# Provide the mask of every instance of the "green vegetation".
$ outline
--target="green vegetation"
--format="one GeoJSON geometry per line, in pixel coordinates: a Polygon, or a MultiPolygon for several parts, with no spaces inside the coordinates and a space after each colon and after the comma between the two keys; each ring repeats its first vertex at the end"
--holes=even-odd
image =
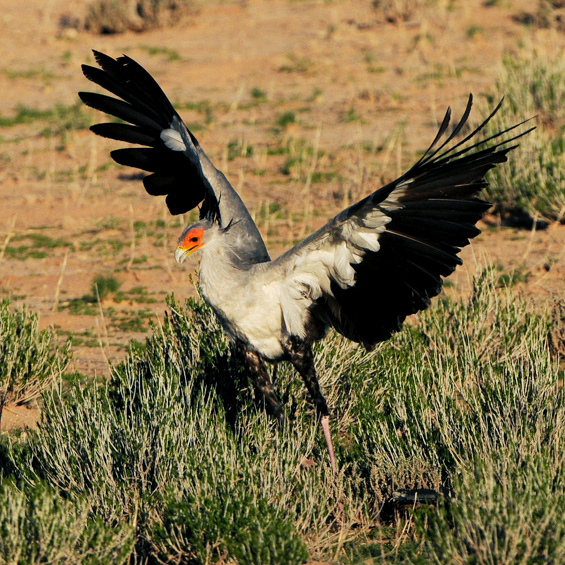
{"type": "Polygon", "coordinates": [[[71,247],[71,242],[61,238],[53,238],[44,234],[36,232],[32,232],[26,234],[14,236],[11,241],[14,243],[19,242],[30,242],[22,245],[7,245],[5,249],[6,256],[21,260],[25,260],[29,258],[41,259],[47,257],[49,250],[59,247],[71,247]]]}
{"type": "Polygon", "coordinates": [[[244,140],[240,139],[238,140],[234,140],[229,142],[227,147],[228,149],[228,160],[231,161],[238,157],[247,158],[253,156],[254,149],[252,145],[248,145],[244,140]]]}
{"type": "MultiPolygon", "coordinates": [[[[267,148],[267,155],[280,155],[285,156],[285,161],[279,166],[279,170],[282,174],[291,176],[297,179],[306,180],[308,176],[316,172],[317,160],[325,154],[324,151],[313,145],[311,141],[304,138],[299,138],[278,136],[278,146],[267,148]]],[[[279,118],[279,122],[284,123],[293,123],[295,116],[293,112],[288,112],[283,114],[279,118]]],[[[274,133],[279,134],[282,132],[278,129],[274,133]]]]}
{"type": "Polygon", "coordinates": [[[39,563],[86,563],[117,564],[124,563],[129,556],[133,545],[132,530],[128,524],[122,524],[115,527],[104,524],[101,520],[91,517],[90,506],[86,501],[69,501],[42,484],[23,490],[13,483],[8,481],[0,483],[0,562],[8,564],[39,563]]]}
{"type": "Polygon", "coordinates": [[[472,25],[467,28],[466,33],[467,37],[472,38],[480,34],[484,34],[484,30],[481,26],[473,25],[472,25]]]}
{"type": "Polygon", "coordinates": [[[202,115],[204,122],[205,123],[188,121],[187,125],[191,130],[196,131],[203,129],[207,125],[211,124],[214,120],[214,109],[226,110],[227,108],[224,103],[215,104],[214,107],[208,99],[195,102],[182,102],[174,105],[178,111],[187,110],[196,112],[202,115]]]}
{"type": "Polygon", "coordinates": [[[48,81],[55,78],[54,74],[43,67],[39,66],[40,67],[30,68],[25,70],[17,69],[4,69],[0,72],[10,79],[17,79],[21,78],[28,79],[42,79],[48,81]]]}
{"type": "Polygon", "coordinates": [[[97,297],[102,300],[110,295],[115,293],[119,288],[121,283],[112,275],[96,275],[93,281],[92,288],[92,295],[97,297]]]}
{"type": "Polygon", "coordinates": [[[94,277],[92,284],[90,293],[78,298],[74,298],[60,305],[59,309],[63,309],[67,308],[71,314],[78,315],[89,315],[93,316],[97,315],[99,311],[96,304],[118,291],[121,283],[112,275],[103,275],[99,274],[94,277]]]}
{"type": "Polygon", "coordinates": [[[154,318],[155,316],[152,310],[146,309],[118,310],[110,306],[106,311],[106,314],[110,320],[109,326],[118,329],[121,333],[132,332],[146,332],[149,328],[148,322],[154,318]]]}
{"type": "Polygon", "coordinates": [[[505,96],[504,105],[487,129],[489,134],[517,123],[527,118],[534,118],[531,124],[537,126],[535,130],[519,140],[520,146],[512,154],[508,164],[497,168],[489,174],[489,186],[485,197],[492,201],[500,214],[520,217],[525,214],[533,218],[562,221],[565,217],[565,169],[563,165],[565,158],[565,64],[562,56],[549,60],[544,56],[533,53],[527,57],[506,56],[503,61],[504,70],[497,84],[497,94],[490,97],[491,104],[496,103],[501,96],[505,96]]]}
{"type": "Polygon", "coordinates": [[[291,124],[297,123],[296,122],[296,117],[294,112],[290,111],[287,111],[282,114],[278,116],[276,122],[279,127],[284,128],[291,124]]]}
{"type": "Polygon", "coordinates": [[[122,33],[126,31],[142,32],[147,30],[181,24],[196,13],[199,4],[198,0],[92,0],[88,8],[88,12],[85,22],[85,28],[95,33],[108,34],[122,33]]]}
{"type": "Polygon", "coordinates": [[[45,121],[50,124],[42,133],[46,136],[57,134],[61,134],[67,131],[75,129],[86,129],[91,124],[91,119],[87,111],[81,101],[75,104],[67,106],[57,104],[51,108],[40,110],[23,105],[19,105],[14,116],[8,117],[0,116],[0,126],[7,127],[39,121],[45,121]]]}
{"type": "MultiPolygon", "coordinates": [[[[231,352],[221,329],[205,304],[192,299],[183,307],[170,299],[170,312],[143,347],[133,343],[127,360],[112,369],[112,379],[99,385],[69,382],[65,392],[57,387],[46,395],[41,427],[24,438],[0,441],[0,460],[7,483],[0,495],[18,501],[19,521],[6,517],[6,505],[0,504],[0,530],[9,519],[25,532],[39,523],[65,523],[74,536],[63,542],[73,549],[87,547],[103,561],[111,553],[119,563],[117,539],[126,553],[133,551],[137,559],[189,562],[301,563],[308,559],[356,564],[368,559],[408,563],[438,562],[515,563],[562,562],[565,557],[565,525],[561,517],[565,494],[560,486],[565,479],[565,395],[556,350],[548,344],[555,320],[532,312],[506,287],[497,288],[498,271],[491,267],[477,278],[469,300],[441,299],[387,343],[369,352],[333,334],[315,349],[320,381],[336,414],[332,422],[340,472],[332,476],[323,441],[301,381],[285,363],[278,367],[277,382],[290,424],[279,430],[249,387],[245,370],[231,352]],[[395,513],[389,502],[395,490],[427,488],[439,493],[437,506],[412,507],[395,513]],[[103,536],[109,543],[94,545],[103,536]]],[[[0,546],[0,561],[13,556],[6,544],[0,546]]]]}
{"type": "Polygon", "coordinates": [[[149,55],[156,56],[161,55],[165,57],[169,61],[177,61],[181,60],[181,57],[177,50],[166,47],[152,46],[147,45],[143,45],[139,47],[146,51],[149,55]]]}
{"type": "Polygon", "coordinates": [[[352,107],[350,107],[344,112],[343,113],[341,117],[341,121],[348,122],[352,122],[358,121],[362,120],[356,109],[352,107]]]}
{"type": "MultiPolygon", "coordinates": [[[[78,347],[80,346],[94,348],[100,346],[100,340],[95,331],[91,328],[81,331],[75,331],[63,330],[57,327],[57,336],[67,336],[71,343],[72,347],[78,347]]],[[[95,315],[97,313],[91,305],[90,307],[95,315]]]]}
{"type": "Polygon", "coordinates": [[[251,91],[251,97],[257,102],[263,102],[267,100],[267,95],[265,91],[258,87],[253,87],[251,91]]]}
{"type": "Polygon", "coordinates": [[[311,69],[313,62],[309,59],[305,57],[301,57],[292,52],[287,55],[288,62],[282,65],[279,69],[280,72],[293,73],[297,73],[301,74],[305,73],[311,69]]]}
{"type": "Polygon", "coordinates": [[[4,299],[0,303],[0,421],[2,417],[2,410],[5,404],[22,404],[29,403],[37,399],[45,389],[49,387],[66,366],[70,358],[70,343],[57,349],[53,344],[54,335],[51,330],[38,331],[39,318],[37,314],[30,312],[24,308],[17,310],[10,309],[8,300],[4,299]]]}
{"type": "Polygon", "coordinates": [[[114,257],[119,254],[126,245],[126,241],[125,238],[112,238],[108,239],[90,238],[89,240],[80,240],[80,251],[96,251],[101,258],[109,257],[114,257]]]}
{"type": "MultiPolygon", "coordinates": [[[[149,323],[155,316],[154,312],[147,308],[141,308],[127,309],[126,302],[131,305],[146,304],[152,304],[156,302],[156,298],[143,287],[133,287],[128,291],[120,290],[121,283],[114,275],[96,275],[93,280],[91,292],[80,297],[71,299],[61,304],[60,309],[67,309],[72,315],[86,315],[95,316],[103,313],[107,327],[117,329],[119,333],[136,332],[147,332],[149,328],[149,323]],[[111,296],[116,304],[120,304],[120,307],[110,306],[102,307],[100,303],[111,296]]],[[[70,335],[73,345],[81,345],[89,347],[94,347],[99,344],[99,339],[94,336],[90,330],[70,335]]],[[[114,344],[121,348],[121,344],[114,344]]]]}

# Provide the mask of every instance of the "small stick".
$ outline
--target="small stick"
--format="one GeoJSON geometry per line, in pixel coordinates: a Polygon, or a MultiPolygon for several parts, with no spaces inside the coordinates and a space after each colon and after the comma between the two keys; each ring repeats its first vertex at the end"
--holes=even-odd
{"type": "Polygon", "coordinates": [[[60,289],[62,284],[67,263],[68,255],[68,248],[66,248],[65,253],[62,264],[61,269],[60,275],[56,285],[55,291],[53,308],[52,310],[54,313],[57,312],[59,301],[60,289]]]}
{"type": "Polygon", "coordinates": [[[15,225],[17,216],[15,214],[13,217],[10,225],[5,239],[1,249],[0,250],[0,260],[4,259],[3,258],[8,245],[11,238],[15,233],[14,230],[15,225]]]}
{"type": "Polygon", "coordinates": [[[128,262],[126,266],[126,271],[130,271],[133,264],[134,259],[135,255],[135,242],[136,244],[135,236],[134,213],[132,204],[130,203],[129,207],[130,221],[131,238],[130,251],[130,257],[128,262]]]}

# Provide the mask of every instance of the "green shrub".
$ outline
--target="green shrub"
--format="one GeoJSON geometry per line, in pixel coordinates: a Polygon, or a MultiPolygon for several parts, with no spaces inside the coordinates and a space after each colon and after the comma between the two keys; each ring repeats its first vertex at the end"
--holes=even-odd
{"type": "Polygon", "coordinates": [[[38,331],[38,315],[29,311],[25,308],[11,311],[8,299],[3,299],[0,303],[0,407],[6,403],[15,404],[25,404],[36,400],[45,389],[49,387],[65,368],[71,356],[69,341],[65,346],[58,348],[53,345],[54,333],[49,329],[38,331]]]}
{"type": "Polygon", "coordinates": [[[130,555],[133,544],[131,528],[126,524],[114,528],[104,524],[100,519],[89,518],[90,510],[88,503],[80,500],[70,501],[65,500],[51,489],[39,484],[23,491],[10,482],[4,481],[0,486],[0,563],[13,565],[20,564],[49,563],[81,563],[104,564],[124,563],[130,555]]]}
{"type": "Polygon", "coordinates": [[[538,128],[519,140],[520,146],[510,154],[509,163],[496,168],[489,173],[489,185],[485,197],[492,201],[499,212],[515,214],[526,213],[533,217],[540,217],[549,221],[565,219],[565,120],[565,59],[559,55],[551,59],[534,53],[529,56],[518,57],[507,55],[503,61],[504,68],[496,87],[497,94],[489,98],[493,103],[505,95],[505,104],[486,130],[491,134],[526,119],[536,117],[532,124],[538,128]]]}
{"type": "Polygon", "coordinates": [[[117,291],[121,285],[120,281],[115,277],[111,275],[106,276],[104,275],[98,275],[93,279],[92,288],[92,296],[98,298],[102,300],[117,291]]]}
{"type": "Polygon", "coordinates": [[[2,447],[0,462],[25,485],[44,481],[74,504],[88,499],[88,517],[108,525],[133,524],[135,529],[135,559],[200,563],[219,562],[296,563],[309,559],[339,559],[344,543],[357,554],[407,562],[467,562],[488,549],[493,559],[478,562],[511,562],[509,556],[543,556],[547,562],[560,562],[565,542],[556,515],[563,502],[557,488],[563,481],[565,401],[556,349],[549,347],[548,336],[554,323],[545,315],[532,314],[508,289],[496,288],[499,272],[488,268],[477,278],[469,300],[440,299],[386,343],[371,353],[333,334],[315,348],[320,383],[334,412],[332,425],[340,473],[332,475],[324,442],[303,384],[288,364],[279,365],[276,383],[287,412],[288,425],[281,429],[266,415],[262,400],[255,397],[239,360],[233,356],[221,328],[208,307],[197,299],[182,307],[170,299],[170,312],[143,349],[138,346],[101,386],[75,386],[46,393],[42,423],[18,449],[2,447]],[[417,531],[400,518],[397,530],[377,524],[381,512],[396,489],[430,488],[447,494],[437,510],[416,510],[417,531]],[[503,540],[519,540],[528,530],[535,531],[529,550],[503,540]]]}
{"type": "Polygon", "coordinates": [[[158,528],[155,541],[159,552],[165,561],[175,554],[177,562],[185,563],[189,561],[200,563],[226,560],[234,562],[259,565],[280,564],[284,563],[290,565],[304,563],[308,556],[305,543],[297,534],[291,522],[281,518],[273,507],[265,499],[259,499],[245,492],[245,487],[226,492],[220,482],[212,496],[198,499],[191,495],[185,496],[179,502],[178,495],[172,497],[165,509],[162,528],[158,528]]]}
{"type": "Polygon", "coordinates": [[[288,125],[293,124],[296,122],[296,118],[295,113],[291,111],[287,111],[280,115],[277,119],[277,124],[282,128],[286,128],[288,125]]]}
{"type": "Polygon", "coordinates": [[[426,550],[432,561],[440,563],[521,563],[528,564],[565,562],[565,524],[562,511],[565,500],[565,491],[561,487],[565,479],[565,444],[551,441],[549,446],[541,445],[535,450],[525,449],[522,453],[513,449],[502,450],[486,462],[479,459],[462,469],[454,484],[455,498],[444,498],[439,507],[419,517],[422,534],[426,540],[426,550]]]}

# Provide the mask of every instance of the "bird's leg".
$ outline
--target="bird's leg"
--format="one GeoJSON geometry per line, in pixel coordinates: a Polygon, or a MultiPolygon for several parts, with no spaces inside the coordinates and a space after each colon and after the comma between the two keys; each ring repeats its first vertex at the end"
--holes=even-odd
{"type": "Polygon", "coordinates": [[[238,345],[238,350],[243,357],[250,371],[250,375],[257,390],[261,393],[265,400],[268,407],[278,420],[279,424],[283,424],[285,419],[284,409],[271,380],[269,374],[265,365],[258,354],[242,345],[238,345]]]}
{"type": "Polygon", "coordinates": [[[294,336],[287,336],[283,344],[292,364],[301,376],[315,404],[317,413],[320,420],[325,439],[327,444],[332,470],[336,473],[337,467],[329,425],[329,421],[330,413],[324,396],[319,385],[316,373],[314,359],[314,355],[311,344],[294,336]]]}

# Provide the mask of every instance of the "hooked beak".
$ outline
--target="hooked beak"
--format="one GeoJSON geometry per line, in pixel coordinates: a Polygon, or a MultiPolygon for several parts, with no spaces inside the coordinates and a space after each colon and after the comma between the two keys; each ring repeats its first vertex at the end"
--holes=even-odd
{"type": "Polygon", "coordinates": [[[202,246],[200,245],[195,245],[191,247],[186,247],[179,245],[175,251],[175,260],[180,264],[184,262],[186,258],[202,246]]]}
{"type": "Polygon", "coordinates": [[[186,258],[189,254],[189,250],[181,246],[178,246],[175,251],[175,259],[179,264],[183,263],[186,258]]]}

